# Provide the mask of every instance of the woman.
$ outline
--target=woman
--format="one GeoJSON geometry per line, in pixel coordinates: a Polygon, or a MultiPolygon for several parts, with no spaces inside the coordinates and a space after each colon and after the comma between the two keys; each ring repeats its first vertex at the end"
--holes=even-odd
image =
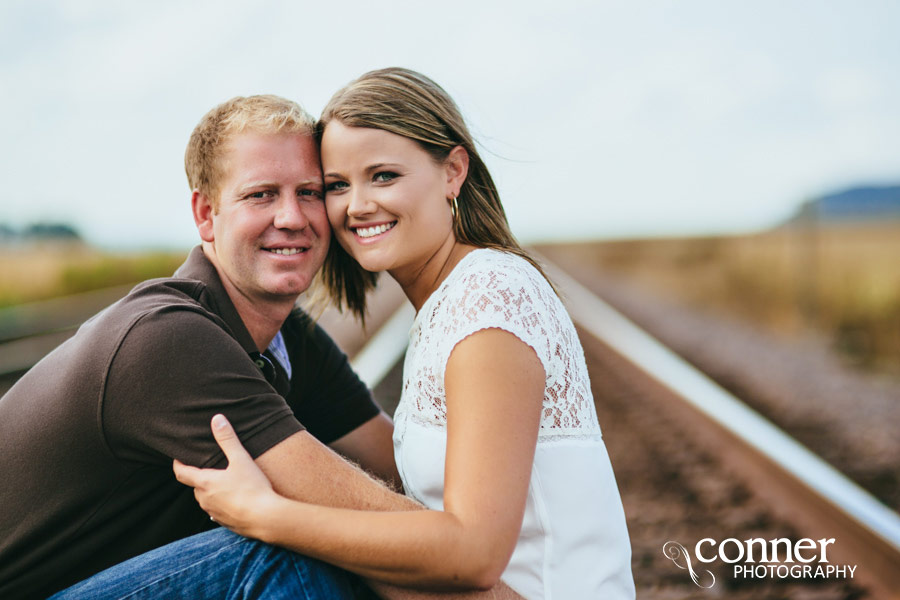
{"type": "MultiPolygon", "coordinates": [[[[387,271],[401,286],[417,311],[404,368],[403,394],[395,416],[395,455],[406,492],[432,510],[402,513],[373,513],[303,504],[277,495],[252,462],[238,459],[238,468],[212,472],[175,464],[178,480],[196,487],[198,500],[211,517],[234,531],[320,559],[371,578],[404,585],[489,587],[500,579],[526,598],[633,598],[629,545],[621,504],[596,417],[582,350],[572,323],[539,266],[518,245],[510,233],[495,186],[452,99],[436,84],[418,73],[398,68],[369,72],[337,93],[325,108],[319,125],[328,217],[339,244],[332,244],[323,277],[332,298],[363,318],[366,292],[374,286],[376,272],[387,271]]],[[[240,448],[225,448],[233,465],[240,448]]]]}

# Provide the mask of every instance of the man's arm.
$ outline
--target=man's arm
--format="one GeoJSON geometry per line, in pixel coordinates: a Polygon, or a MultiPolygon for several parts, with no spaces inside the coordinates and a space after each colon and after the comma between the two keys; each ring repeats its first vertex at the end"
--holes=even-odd
{"type": "Polygon", "coordinates": [[[394,460],[393,435],[393,423],[385,413],[381,412],[373,418],[340,438],[330,443],[329,447],[388,484],[395,491],[402,490],[402,483],[394,460]]]}
{"type": "Polygon", "coordinates": [[[338,507],[378,511],[394,511],[421,508],[419,504],[403,495],[396,493],[322,444],[306,431],[301,431],[290,436],[258,457],[256,462],[272,483],[273,487],[279,494],[308,503],[338,507]]]}

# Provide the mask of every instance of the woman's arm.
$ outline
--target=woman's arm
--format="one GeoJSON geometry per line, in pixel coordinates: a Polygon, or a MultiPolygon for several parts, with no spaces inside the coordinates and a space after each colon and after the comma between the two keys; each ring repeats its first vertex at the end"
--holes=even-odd
{"type": "Polygon", "coordinates": [[[236,449],[223,447],[229,459],[229,468],[222,472],[176,466],[176,472],[180,481],[195,486],[198,500],[214,519],[242,534],[299,551],[375,579],[403,585],[427,586],[433,588],[489,588],[496,583],[509,561],[521,528],[538,431],[544,390],[544,370],[533,350],[512,334],[495,328],[474,333],[456,346],[448,362],[445,377],[448,434],[445,473],[444,511],[372,512],[333,508],[296,502],[275,494],[264,475],[250,472],[255,465],[236,454],[236,449]]]}

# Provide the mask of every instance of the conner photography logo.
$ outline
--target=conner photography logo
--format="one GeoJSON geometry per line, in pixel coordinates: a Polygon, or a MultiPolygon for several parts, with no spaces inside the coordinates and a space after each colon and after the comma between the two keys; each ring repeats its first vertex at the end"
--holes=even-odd
{"type": "Polygon", "coordinates": [[[800,579],[834,579],[853,578],[857,565],[832,565],[828,558],[828,548],[835,543],[835,538],[824,538],[817,540],[803,538],[793,542],[787,538],[777,538],[769,540],[754,538],[743,540],[728,538],[720,542],[712,538],[703,538],[694,545],[693,552],[677,541],[667,541],[663,546],[663,553],[680,569],[687,570],[693,582],[701,588],[712,588],[716,582],[716,576],[703,566],[720,561],[733,566],[733,578],[749,579],[785,578],[800,579]]]}

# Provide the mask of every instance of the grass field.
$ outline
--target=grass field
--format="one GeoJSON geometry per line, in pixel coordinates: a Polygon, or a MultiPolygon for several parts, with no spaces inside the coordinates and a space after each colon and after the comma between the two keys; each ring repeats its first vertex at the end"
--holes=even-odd
{"type": "Polygon", "coordinates": [[[0,307],[13,305],[128,283],[136,283],[145,279],[171,275],[184,260],[187,252],[122,253],[97,250],[80,243],[40,243],[40,244],[0,247],[0,307]]]}
{"type": "MultiPolygon", "coordinates": [[[[576,250],[602,269],[629,277],[652,290],[691,304],[743,318],[781,335],[792,335],[811,330],[824,333],[848,360],[865,367],[900,373],[900,222],[871,225],[785,228],[753,235],[612,241],[578,244],[576,250]]],[[[187,251],[132,254],[100,251],[81,244],[45,244],[0,248],[0,307],[170,275],[183,261],[187,251]]]]}
{"type": "Polygon", "coordinates": [[[794,335],[807,331],[823,332],[847,360],[864,367],[900,374],[900,222],[866,225],[841,225],[785,228],[753,235],[612,241],[579,245],[578,251],[604,270],[629,277],[657,293],[669,295],[682,302],[742,318],[780,335],[794,335]]]}

